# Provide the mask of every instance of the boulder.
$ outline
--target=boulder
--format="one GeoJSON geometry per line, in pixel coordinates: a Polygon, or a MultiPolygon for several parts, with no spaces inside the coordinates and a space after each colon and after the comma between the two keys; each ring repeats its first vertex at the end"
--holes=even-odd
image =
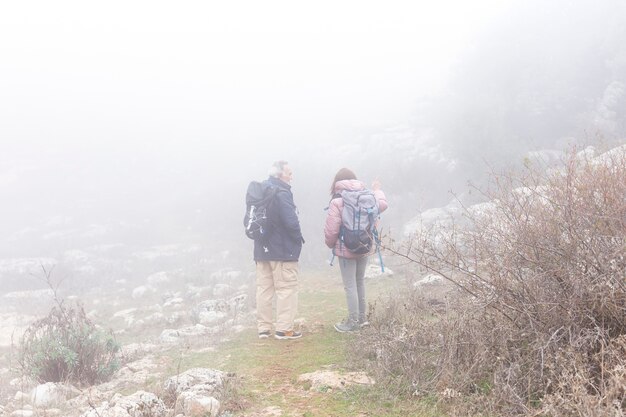
{"type": "Polygon", "coordinates": [[[167,273],[168,272],[162,271],[153,274],[147,277],[147,282],[150,284],[155,285],[170,282],[170,278],[167,273]]]}
{"type": "Polygon", "coordinates": [[[227,374],[223,371],[206,368],[192,368],[178,375],[168,378],[164,384],[165,390],[177,397],[184,392],[194,392],[199,394],[210,395],[217,391],[222,386],[227,374]]]}
{"type": "Polygon", "coordinates": [[[67,400],[80,395],[80,391],[73,387],[59,383],[47,382],[48,383],[41,384],[34,388],[30,396],[30,402],[34,407],[42,409],[64,404],[67,400]]]}
{"type": "Polygon", "coordinates": [[[133,289],[132,293],[132,297],[133,299],[137,299],[141,298],[145,295],[148,290],[148,287],[144,285],[143,285],[133,289]]]}
{"type": "Polygon", "coordinates": [[[178,329],[164,329],[159,337],[159,341],[162,343],[179,343],[185,339],[188,338],[205,336],[206,335],[215,333],[220,330],[216,328],[209,328],[201,324],[197,324],[194,326],[190,326],[178,329]]]}
{"type": "Polygon", "coordinates": [[[220,402],[216,399],[214,397],[197,393],[197,392],[188,391],[180,394],[177,399],[174,412],[184,414],[185,417],[209,417],[207,416],[215,417],[218,415],[220,408],[220,402]]]}
{"type": "Polygon", "coordinates": [[[385,267],[383,271],[380,265],[376,263],[371,263],[367,265],[365,273],[365,278],[374,278],[386,276],[393,276],[394,272],[389,268],[385,267]]]}
{"type": "Polygon", "coordinates": [[[373,379],[363,372],[350,372],[342,374],[334,371],[323,370],[310,373],[303,374],[298,377],[298,381],[303,382],[310,382],[312,388],[319,390],[331,388],[332,389],[342,389],[347,386],[356,384],[365,385],[371,385],[375,383],[373,379]]]}
{"type": "Polygon", "coordinates": [[[230,285],[226,284],[216,284],[213,288],[213,295],[217,297],[223,297],[233,292],[233,288],[230,285]]]}
{"type": "Polygon", "coordinates": [[[441,275],[435,274],[429,274],[414,282],[413,285],[415,287],[419,287],[425,285],[439,285],[443,284],[444,279],[441,275]]]}
{"type": "Polygon", "coordinates": [[[16,410],[11,413],[10,416],[13,417],[32,417],[34,414],[35,413],[31,410],[25,410],[19,409],[21,410],[16,410]]]}
{"type": "Polygon", "coordinates": [[[129,396],[123,396],[120,394],[115,394],[109,402],[105,402],[100,406],[83,413],[80,417],[166,417],[168,410],[164,403],[155,394],[143,391],[138,391],[129,396]]]}
{"type": "Polygon", "coordinates": [[[217,323],[221,321],[225,321],[229,315],[231,308],[228,302],[223,299],[218,299],[214,300],[207,300],[200,303],[191,311],[192,322],[203,324],[204,325],[217,323]]]}

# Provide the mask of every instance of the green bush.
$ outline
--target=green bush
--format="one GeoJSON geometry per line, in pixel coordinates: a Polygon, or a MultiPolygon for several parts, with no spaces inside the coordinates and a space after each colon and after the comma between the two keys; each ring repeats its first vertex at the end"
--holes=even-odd
{"type": "Polygon", "coordinates": [[[25,332],[21,340],[20,355],[20,364],[24,373],[40,382],[55,382],[66,381],[82,386],[91,385],[108,380],[113,373],[120,368],[118,353],[120,349],[112,334],[97,328],[87,317],[82,306],[66,307],[60,304],[51,310],[48,316],[33,323],[25,332]]]}

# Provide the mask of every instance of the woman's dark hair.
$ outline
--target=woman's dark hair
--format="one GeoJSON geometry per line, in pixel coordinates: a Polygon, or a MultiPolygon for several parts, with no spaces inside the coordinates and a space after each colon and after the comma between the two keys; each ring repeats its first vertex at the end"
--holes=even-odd
{"type": "Polygon", "coordinates": [[[330,196],[334,195],[335,191],[335,186],[338,181],[345,180],[350,180],[357,179],[356,174],[355,176],[354,172],[347,168],[341,168],[336,174],[333,181],[330,191],[330,196]]]}

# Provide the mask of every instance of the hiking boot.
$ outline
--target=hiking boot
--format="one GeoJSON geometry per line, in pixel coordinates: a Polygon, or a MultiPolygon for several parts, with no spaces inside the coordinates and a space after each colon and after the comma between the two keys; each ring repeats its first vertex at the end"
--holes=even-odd
{"type": "Polygon", "coordinates": [[[271,332],[269,331],[261,331],[263,332],[259,332],[258,335],[259,339],[265,339],[270,337],[271,332]]]}
{"type": "Polygon", "coordinates": [[[302,337],[302,333],[301,332],[291,331],[276,331],[274,337],[277,339],[296,339],[302,337]]]}
{"type": "Polygon", "coordinates": [[[366,327],[370,325],[369,321],[363,316],[364,317],[359,317],[358,322],[359,326],[362,328],[366,327]]]}
{"type": "Polygon", "coordinates": [[[361,328],[360,327],[358,323],[352,320],[346,320],[340,323],[336,323],[334,326],[335,330],[341,333],[357,331],[361,328]]]}

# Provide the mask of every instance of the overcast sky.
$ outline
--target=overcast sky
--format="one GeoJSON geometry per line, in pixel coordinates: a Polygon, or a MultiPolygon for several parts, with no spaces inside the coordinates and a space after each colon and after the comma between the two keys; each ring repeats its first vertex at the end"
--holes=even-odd
{"type": "MultiPolygon", "coordinates": [[[[423,165],[435,156],[429,175],[446,168],[453,155],[444,155],[439,147],[444,140],[460,153],[482,152],[503,137],[531,143],[534,138],[573,135],[564,122],[542,132],[542,126],[554,119],[549,112],[530,119],[538,107],[566,109],[577,100],[593,107],[603,94],[607,63],[602,57],[615,58],[613,68],[621,68],[623,29],[615,1],[555,0],[546,5],[541,0],[343,1],[245,1],[203,2],[122,1],[92,2],[84,1],[16,1],[0,3],[0,201],[7,202],[0,217],[0,235],[7,236],[35,223],[50,224],[47,218],[81,217],[85,223],[110,221],[97,214],[149,216],[161,220],[163,211],[184,213],[198,209],[198,223],[209,218],[213,192],[227,208],[242,205],[232,215],[229,231],[239,226],[246,181],[264,178],[270,163],[283,158],[294,164],[294,187],[319,213],[326,200],[328,184],[339,167],[365,164],[354,153],[392,150],[386,166],[423,165]],[[359,146],[375,135],[390,140],[409,139],[399,151],[379,142],[373,151],[359,146]],[[430,98],[438,111],[422,111],[430,98]],[[349,150],[338,156],[329,143],[349,150]],[[589,62],[595,63],[596,72],[585,72],[589,62]],[[485,136],[483,146],[468,145],[485,136]],[[596,54],[599,45],[612,53],[596,54]],[[432,142],[424,145],[420,132],[432,142]]],[[[403,210],[411,214],[435,188],[447,193],[450,185],[421,178],[401,191],[416,194],[403,210]]],[[[620,107],[607,98],[606,114],[618,113],[620,107]]],[[[311,235],[317,233],[318,220],[309,215],[311,235]]],[[[365,180],[387,174],[373,168],[365,180]]],[[[572,106],[570,118],[575,119],[580,108],[572,106]]],[[[613,90],[621,92],[621,80],[613,90]]]]}
{"type": "Polygon", "coordinates": [[[160,1],[54,2],[4,2],[0,7],[0,115],[0,136],[9,143],[44,142],[67,145],[78,142],[103,143],[107,145],[132,140],[137,150],[158,143],[201,143],[211,139],[229,144],[263,140],[310,140],[323,137],[338,129],[405,122],[415,110],[416,98],[438,91],[451,65],[475,34],[508,3],[500,0],[446,1],[435,2],[293,1],[164,2],[160,1]]]}
{"type": "Polygon", "coordinates": [[[481,178],[486,160],[507,164],[535,145],[550,149],[563,138],[593,136],[601,123],[614,137],[624,132],[626,37],[622,0],[549,0],[331,1],[300,2],[292,1],[98,1],[0,1],[0,257],[61,257],[64,251],[99,244],[159,245],[192,241],[221,250],[239,250],[246,261],[251,248],[241,230],[247,182],[265,178],[270,163],[280,158],[292,162],[294,194],[308,246],[303,258],[314,265],[326,254],[321,233],[330,182],[338,167],[352,167],[367,184],[379,177],[392,205],[383,220],[391,232],[421,211],[448,203],[450,190],[462,193],[470,176],[481,178]]]}

